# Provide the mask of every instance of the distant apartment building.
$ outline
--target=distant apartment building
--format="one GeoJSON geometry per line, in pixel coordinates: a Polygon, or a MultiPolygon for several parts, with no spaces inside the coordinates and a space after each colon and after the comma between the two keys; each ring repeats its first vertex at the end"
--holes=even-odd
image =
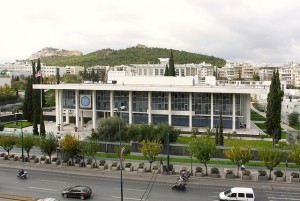
{"type": "Polygon", "coordinates": [[[70,74],[79,75],[79,73],[84,71],[84,67],[80,66],[68,66],[64,67],[65,69],[65,74],[70,74]]]}

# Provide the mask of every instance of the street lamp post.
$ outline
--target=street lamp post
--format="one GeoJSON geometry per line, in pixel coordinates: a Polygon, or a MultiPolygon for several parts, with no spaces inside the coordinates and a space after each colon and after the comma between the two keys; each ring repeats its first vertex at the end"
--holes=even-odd
{"type": "Polygon", "coordinates": [[[125,106],[121,106],[119,111],[119,109],[118,109],[115,111],[120,119],[119,120],[119,143],[120,159],[120,177],[121,193],[121,201],[123,201],[123,179],[122,172],[123,170],[122,159],[123,161],[122,156],[122,150],[121,135],[121,130],[120,126],[121,127],[120,125],[121,121],[120,123],[121,119],[121,111],[125,109],[127,107],[125,106]]]}

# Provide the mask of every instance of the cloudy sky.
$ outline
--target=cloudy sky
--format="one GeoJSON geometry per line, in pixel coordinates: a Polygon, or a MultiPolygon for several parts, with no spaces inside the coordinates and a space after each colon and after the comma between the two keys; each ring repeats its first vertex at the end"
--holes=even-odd
{"type": "Polygon", "coordinates": [[[46,47],[51,47],[70,50],[80,50],[85,54],[105,48],[122,49],[142,44],[151,47],[169,48],[216,56],[232,61],[258,63],[281,64],[293,61],[300,63],[300,2],[296,0],[2,0],[0,4],[0,63],[13,62],[18,59],[26,59],[32,54],[46,47]]]}

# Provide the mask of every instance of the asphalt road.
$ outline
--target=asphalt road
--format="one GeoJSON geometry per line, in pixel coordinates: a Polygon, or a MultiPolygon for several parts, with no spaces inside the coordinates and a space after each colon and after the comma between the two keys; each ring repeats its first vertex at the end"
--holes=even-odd
{"type": "MultiPolygon", "coordinates": [[[[29,170],[27,180],[21,180],[16,177],[17,170],[12,168],[0,167],[0,192],[5,193],[29,196],[38,198],[49,197],[54,197],[62,200],[75,200],[62,198],[61,193],[62,190],[68,187],[80,184],[81,185],[87,185],[91,187],[93,192],[92,198],[89,200],[106,201],[120,201],[120,180],[116,178],[107,177],[69,174],[56,172],[39,171],[35,170],[29,170]]],[[[124,201],[146,200],[153,201],[180,201],[184,200],[195,201],[218,201],[218,193],[228,188],[226,180],[219,182],[224,182],[224,185],[215,186],[202,184],[198,185],[191,185],[187,184],[187,192],[182,192],[172,191],[171,188],[172,184],[169,182],[154,181],[152,184],[149,179],[144,181],[125,178],[123,182],[124,197],[124,201]]],[[[291,200],[295,201],[300,200],[300,192],[289,188],[290,191],[266,190],[254,189],[256,197],[256,201],[286,201],[291,200]]]]}

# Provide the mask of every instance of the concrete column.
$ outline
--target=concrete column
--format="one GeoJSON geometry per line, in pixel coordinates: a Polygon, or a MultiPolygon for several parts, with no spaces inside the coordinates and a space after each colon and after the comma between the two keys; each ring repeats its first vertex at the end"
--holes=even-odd
{"type": "Polygon", "coordinates": [[[192,126],[193,128],[192,123],[192,94],[190,91],[189,96],[189,126],[190,130],[192,130],[192,126]]]}
{"type": "Polygon", "coordinates": [[[128,110],[129,114],[128,112],[129,119],[129,123],[131,126],[132,122],[132,91],[129,91],[129,101],[128,108],[129,106],[128,110]]]}
{"type": "Polygon", "coordinates": [[[232,112],[232,130],[235,131],[236,129],[236,104],[235,97],[236,97],[234,93],[233,95],[233,100],[232,105],[233,103],[232,112]]]}
{"type": "Polygon", "coordinates": [[[246,128],[249,129],[250,129],[250,118],[251,114],[250,107],[250,96],[248,93],[245,98],[245,104],[246,120],[246,128]]]}
{"type": "Polygon", "coordinates": [[[96,129],[97,116],[96,105],[96,91],[94,91],[96,90],[92,91],[92,125],[93,129],[96,129]]]}
{"type": "Polygon", "coordinates": [[[79,125],[79,91],[77,90],[75,90],[75,125],[78,129],[79,125]]]}
{"type": "Polygon", "coordinates": [[[57,88],[55,91],[55,100],[56,104],[55,106],[56,120],[56,126],[58,127],[60,123],[60,115],[59,111],[60,113],[59,106],[59,99],[60,101],[59,96],[59,91],[57,88]]]}
{"type": "Polygon", "coordinates": [[[82,128],[83,126],[83,119],[84,115],[83,114],[83,109],[80,114],[80,120],[81,118],[80,125],[82,128]]]}
{"type": "Polygon", "coordinates": [[[152,122],[151,105],[152,103],[152,94],[150,90],[148,93],[148,124],[150,125],[152,122]]]}
{"type": "Polygon", "coordinates": [[[213,113],[214,109],[213,100],[214,98],[213,93],[211,93],[211,129],[215,128],[214,127],[214,111],[213,113]]]}
{"type": "Polygon", "coordinates": [[[168,121],[169,125],[172,125],[172,121],[171,116],[172,118],[171,111],[172,111],[171,104],[172,100],[171,96],[171,92],[168,92],[168,121]]]}
{"type": "Polygon", "coordinates": [[[110,91],[110,109],[111,117],[114,116],[114,97],[113,99],[114,92],[112,91],[110,91]]]}
{"type": "Polygon", "coordinates": [[[69,111],[71,110],[66,109],[66,124],[69,124],[70,123],[69,118],[69,111]]]}
{"type": "Polygon", "coordinates": [[[61,126],[61,132],[63,129],[64,124],[63,119],[63,115],[64,117],[63,110],[63,90],[59,90],[59,107],[60,119],[59,117],[60,121],[61,122],[59,122],[61,126]]]}

